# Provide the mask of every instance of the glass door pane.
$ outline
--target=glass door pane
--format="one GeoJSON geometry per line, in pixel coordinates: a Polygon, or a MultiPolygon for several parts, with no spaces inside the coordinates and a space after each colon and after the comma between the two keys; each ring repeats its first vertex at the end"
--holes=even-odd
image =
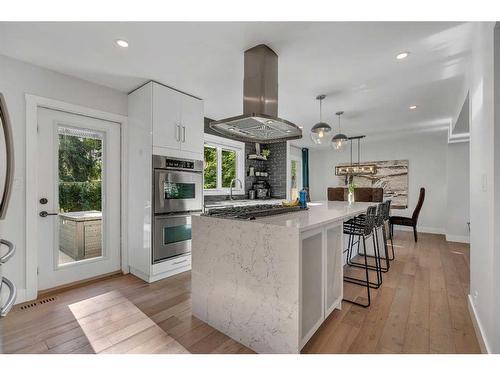
{"type": "Polygon", "coordinates": [[[59,250],[58,265],[66,264],[103,256],[102,210],[103,204],[103,144],[104,134],[98,131],[67,127],[58,127],[58,183],[59,217],[59,250]]]}

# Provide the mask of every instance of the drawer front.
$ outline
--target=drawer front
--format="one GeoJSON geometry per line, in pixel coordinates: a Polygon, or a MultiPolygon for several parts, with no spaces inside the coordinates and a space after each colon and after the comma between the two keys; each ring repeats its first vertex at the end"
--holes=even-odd
{"type": "Polygon", "coordinates": [[[160,263],[153,264],[152,269],[152,274],[157,275],[162,273],[171,272],[182,268],[186,268],[191,269],[191,254],[187,254],[185,255],[169,259],[160,263]]]}

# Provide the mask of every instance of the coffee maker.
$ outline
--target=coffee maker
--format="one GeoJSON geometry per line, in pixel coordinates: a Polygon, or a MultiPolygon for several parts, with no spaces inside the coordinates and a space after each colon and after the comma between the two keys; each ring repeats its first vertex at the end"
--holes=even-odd
{"type": "Polygon", "coordinates": [[[271,191],[270,186],[268,182],[264,180],[257,180],[253,185],[252,190],[255,190],[256,198],[259,199],[270,199],[271,197],[271,191]]]}

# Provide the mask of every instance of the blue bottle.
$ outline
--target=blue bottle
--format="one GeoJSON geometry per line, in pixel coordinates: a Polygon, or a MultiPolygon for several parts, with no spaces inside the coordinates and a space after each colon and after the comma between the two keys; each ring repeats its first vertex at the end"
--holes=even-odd
{"type": "Polygon", "coordinates": [[[299,200],[301,209],[306,209],[307,207],[307,194],[308,194],[306,190],[304,189],[302,189],[299,193],[299,200]]]}

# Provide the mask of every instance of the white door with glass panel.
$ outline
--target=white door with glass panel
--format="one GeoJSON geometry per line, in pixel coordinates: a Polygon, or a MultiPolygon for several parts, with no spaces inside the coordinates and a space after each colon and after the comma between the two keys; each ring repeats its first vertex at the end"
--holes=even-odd
{"type": "Polygon", "coordinates": [[[95,277],[120,270],[120,125],[116,123],[39,107],[38,114],[38,261],[38,290],[43,290],[95,277]]]}

